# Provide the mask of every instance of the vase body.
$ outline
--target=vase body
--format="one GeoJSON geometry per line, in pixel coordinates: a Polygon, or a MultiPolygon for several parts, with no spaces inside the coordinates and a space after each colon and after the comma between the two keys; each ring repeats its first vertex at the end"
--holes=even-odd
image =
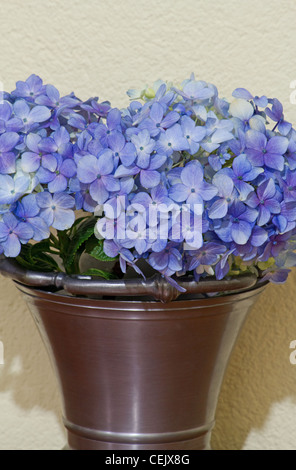
{"type": "Polygon", "coordinates": [[[101,300],[48,293],[40,290],[28,288],[17,284],[25,297],[43,339],[56,373],[62,402],[63,417],[68,436],[68,449],[82,450],[209,449],[211,432],[214,425],[216,407],[223,378],[234,345],[248,313],[264,287],[252,289],[246,292],[204,299],[180,300],[165,304],[154,301],[101,300]]]}

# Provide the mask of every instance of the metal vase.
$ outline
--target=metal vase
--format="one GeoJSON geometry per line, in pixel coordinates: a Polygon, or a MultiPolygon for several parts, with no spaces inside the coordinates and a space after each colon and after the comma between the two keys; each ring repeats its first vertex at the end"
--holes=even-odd
{"type": "Polygon", "coordinates": [[[218,398],[225,371],[234,345],[248,313],[265,286],[254,287],[233,293],[205,298],[180,299],[166,302],[125,298],[118,300],[99,298],[82,297],[84,280],[79,280],[80,296],[72,296],[66,293],[54,293],[17,283],[17,287],[24,295],[43,339],[56,373],[61,397],[64,422],[68,436],[68,448],[75,450],[120,450],[165,449],[170,450],[209,449],[218,398]]]}

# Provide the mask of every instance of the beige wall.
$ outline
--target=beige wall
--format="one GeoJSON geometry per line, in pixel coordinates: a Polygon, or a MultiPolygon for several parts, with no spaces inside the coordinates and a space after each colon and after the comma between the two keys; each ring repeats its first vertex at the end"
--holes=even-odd
{"type": "MultiPolygon", "coordinates": [[[[125,92],[128,88],[152,82],[157,79],[182,81],[193,71],[197,77],[216,84],[221,94],[230,99],[234,87],[245,87],[255,94],[263,94],[280,99],[284,105],[286,117],[296,125],[296,105],[290,104],[290,82],[296,79],[296,0],[227,0],[221,1],[201,0],[83,0],[46,1],[42,0],[0,0],[0,45],[1,61],[0,78],[6,90],[11,91],[16,81],[25,79],[32,73],[39,74],[45,82],[54,84],[63,93],[74,91],[83,99],[98,94],[102,100],[110,99],[113,105],[121,106],[127,103],[125,92]]],[[[296,338],[296,275],[294,270],[285,286],[269,286],[250,315],[232,357],[220,398],[212,444],[214,449],[296,449],[296,365],[289,364],[290,342],[296,338]]],[[[0,340],[4,344],[5,364],[0,366],[0,449],[61,449],[65,441],[55,380],[40,339],[23,300],[10,281],[0,278],[0,340]]]]}

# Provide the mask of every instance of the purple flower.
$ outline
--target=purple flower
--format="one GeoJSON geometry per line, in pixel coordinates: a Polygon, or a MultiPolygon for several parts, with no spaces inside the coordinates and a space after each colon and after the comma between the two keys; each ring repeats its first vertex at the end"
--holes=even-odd
{"type": "Polygon", "coordinates": [[[172,200],[168,197],[168,190],[161,184],[151,189],[151,195],[146,192],[142,192],[136,193],[132,200],[132,204],[140,204],[147,212],[154,220],[149,219],[149,226],[157,225],[159,218],[168,218],[169,214],[169,208],[174,204],[172,200]]]}
{"type": "Polygon", "coordinates": [[[109,136],[109,148],[113,151],[113,155],[116,160],[120,159],[123,165],[128,166],[134,163],[137,156],[136,148],[134,144],[130,142],[126,142],[125,138],[121,132],[115,131],[109,136]]]}
{"type": "Polygon", "coordinates": [[[162,105],[157,102],[152,104],[150,111],[149,118],[144,119],[139,125],[139,129],[147,129],[152,137],[158,136],[160,132],[165,130],[169,128],[173,125],[179,120],[180,116],[178,112],[174,111],[169,111],[164,117],[164,109],[162,105]]]}
{"type": "Polygon", "coordinates": [[[270,220],[271,214],[276,214],[280,213],[281,209],[280,203],[275,199],[276,193],[276,189],[274,181],[270,179],[258,185],[257,192],[250,193],[245,203],[250,207],[258,210],[258,215],[257,224],[260,226],[264,225],[270,220]]]}
{"type": "Polygon", "coordinates": [[[120,190],[120,182],[111,174],[114,169],[114,162],[112,152],[109,148],[102,151],[98,158],[92,155],[86,155],[79,160],[77,168],[77,177],[81,183],[85,183],[90,185],[89,189],[91,197],[99,204],[103,204],[108,198],[110,192],[120,190]]]}
{"type": "Polygon", "coordinates": [[[57,161],[54,155],[47,152],[47,144],[43,146],[43,142],[47,140],[42,138],[39,134],[29,133],[26,138],[26,147],[28,151],[23,152],[21,156],[21,167],[23,171],[27,173],[31,173],[36,172],[41,165],[47,171],[52,172],[56,170],[57,165],[57,161]]]}
{"type": "Polygon", "coordinates": [[[21,176],[14,179],[8,175],[0,175],[0,204],[11,204],[15,202],[27,192],[31,182],[30,178],[27,176],[21,176]]]}
{"type": "Polygon", "coordinates": [[[144,169],[141,168],[136,165],[132,165],[129,167],[125,167],[124,165],[120,165],[116,170],[115,175],[116,178],[119,178],[131,176],[140,175],[140,183],[143,188],[148,189],[152,188],[156,186],[160,183],[161,176],[159,171],[156,171],[166,162],[167,156],[155,154],[150,157],[150,162],[148,168],[144,169]]]}
{"type": "Polygon", "coordinates": [[[220,257],[219,255],[223,254],[226,250],[226,247],[224,245],[213,242],[208,242],[202,246],[199,250],[193,251],[189,251],[188,254],[190,257],[188,268],[189,271],[196,269],[200,265],[213,265],[217,262],[220,257]]]}
{"type": "Polygon", "coordinates": [[[214,219],[219,219],[225,217],[228,211],[229,205],[237,198],[238,194],[234,188],[234,184],[231,178],[225,174],[226,175],[217,173],[213,178],[213,184],[218,188],[218,194],[219,198],[215,200],[208,210],[208,214],[209,218],[214,219]]]}
{"type": "Polygon", "coordinates": [[[8,213],[3,215],[2,221],[0,223],[0,243],[4,251],[4,255],[8,257],[17,257],[21,250],[21,244],[25,244],[33,237],[34,233],[33,228],[27,224],[22,222],[19,222],[15,216],[11,213],[8,213]]]}
{"type": "Polygon", "coordinates": [[[213,154],[209,155],[208,160],[209,163],[212,168],[215,172],[220,170],[225,163],[231,158],[231,154],[229,153],[221,146],[219,150],[221,152],[218,154],[213,154]]]}
{"type": "Polygon", "coordinates": [[[279,183],[283,191],[284,198],[286,202],[292,201],[296,201],[296,172],[294,171],[287,170],[285,177],[286,178],[281,178],[279,179],[279,183]]]}
{"type": "Polygon", "coordinates": [[[144,277],[143,273],[139,269],[136,265],[134,255],[126,248],[120,246],[118,242],[110,240],[104,240],[103,249],[106,255],[112,258],[119,256],[119,260],[121,269],[124,274],[126,271],[127,265],[132,266],[136,272],[144,277]]]}
{"type": "Polygon", "coordinates": [[[69,182],[69,192],[75,194],[75,206],[77,210],[83,209],[85,211],[90,213],[94,212],[98,204],[93,199],[90,195],[89,190],[89,185],[79,182],[78,178],[72,178],[69,182]]]}
{"type": "Polygon", "coordinates": [[[194,101],[199,102],[206,100],[210,98],[214,95],[214,90],[207,86],[207,84],[203,81],[195,81],[194,79],[187,81],[183,87],[183,90],[179,90],[175,88],[172,89],[186,100],[194,101]]]}
{"type": "Polygon", "coordinates": [[[212,199],[218,192],[217,188],[211,184],[205,182],[203,178],[203,168],[199,161],[194,161],[190,162],[185,166],[180,175],[182,183],[178,183],[172,186],[169,191],[169,197],[177,202],[182,202],[186,201],[186,203],[191,205],[199,204],[203,204],[203,201],[208,201],[212,199]]]}
{"type": "Polygon", "coordinates": [[[234,201],[230,207],[228,213],[228,220],[223,221],[221,226],[215,229],[216,233],[222,241],[227,242],[233,241],[239,245],[243,245],[247,243],[251,235],[255,220],[256,220],[258,213],[255,209],[248,208],[243,202],[239,201],[234,201]]]}
{"type": "Polygon", "coordinates": [[[187,116],[183,116],[181,120],[181,126],[183,133],[184,137],[186,138],[189,145],[189,149],[191,154],[194,155],[199,149],[200,145],[199,145],[201,141],[202,141],[206,134],[206,130],[205,127],[201,126],[196,126],[193,120],[187,116]]]}
{"type": "Polygon", "coordinates": [[[106,121],[106,125],[102,124],[98,124],[95,134],[95,138],[100,140],[101,144],[105,147],[107,147],[109,143],[109,139],[115,131],[119,131],[120,132],[122,131],[121,126],[121,115],[120,111],[116,108],[111,108],[107,115],[106,121]]]}
{"type": "Polygon", "coordinates": [[[149,257],[149,264],[156,270],[168,276],[171,276],[177,272],[182,270],[182,255],[179,250],[177,245],[173,242],[169,242],[165,249],[160,252],[156,252],[152,253],[149,257]]]}
{"type": "Polygon", "coordinates": [[[123,240],[122,239],[121,243],[123,247],[130,248],[134,247],[139,255],[142,255],[147,249],[149,247],[148,232],[146,224],[146,218],[139,214],[132,218],[127,224],[126,229],[126,233],[127,241],[123,240]]]}
{"type": "Polygon", "coordinates": [[[263,271],[262,275],[261,282],[269,281],[275,284],[281,284],[285,283],[291,270],[287,269],[274,269],[270,268],[270,269],[263,271]]]}
{"type": "Polygon", "coordinates": [[[151,155],[155,147],[155,140],[151,139],[149,131],[145,129],[141,131],[136,135],[131,135],[131,141],[134,145],[137,153],[136,165],[142,169],[147,169],[150,164],[151,155]]]}
{"type": "Polygon", "coordinates": [[[5,132],[18,132],[22,129],[23,125],[23,124],[22,120],[18,118],[12,117],[13,113],[13,109],[12,105],[8,101],[4,101],[4,102],[0,104],[0,134],[4,133],[5,132]]]}
{"type": "MultiPolygon", "coordinates": [[[[82,131],[88,128],[88,123],[86,119],[81,115],[77,113],[73,113],[69,115],[68,124],[68,125],[72,126],[72,127],[82,131]]],[[[59,126],[54,126],[55,128],[59,126]]]]}
{"type": "Polygon", "coordinates": [[[72,156],[72,146],[70,142],[70,137],[69,133],[65,127],[61,126],[54,132],[49,137],[42,139],[39,145],[39,149],[44,153],[50,154],[51,153],[58,153],[64,157],[68,156],[68,157],[72,156]]]}
{"type": "Polygon", "coordinates": [[[58,230],[65,230],[70,228],[73,224],[75,220],[75,214],[73,209],[75,205],[75,201],[73,197],[67,194],[61,193],[50,194],[50,193],[46,191],[36,194],[36,201],[41,210],[40,215],[48,225],[58,230]]]}
{"type": "Polygon", "coordinates": [[[182,129],[179,124],[175,124],[174,126],[161,133],[157,142],[156,143],[156,150],[160,153],[169,156],[175,151],[189,150],[189,145],[188,140],[184,137],[182,129]]]}
{"type": "Polygon", "coordinates": [[[263,95],[264,96],[258,97],[259,96],[254,96],[248,91],[244,88],[236,88],[232,94],[235,98],[237,98],[247,100],[253,100],[256,106],[264,108],[268,105],[268,101],[267,97],[263,95]]]}
{"type": "Polygon", "coordinates": [[[15,165],[16,157],[14,152],[12,151],[15,147],[19,141],[19,135],[14,132],[6,132],[0,135],[0,174],[11,174],[15,172],[15,165]]]}
{"type": "Polygon", "coordinates": [[[246,99],[235,99],[230,105],[229,109],[229,113],[235,118],[239,119],[243,122],[244,126],[249,126],[249,122],[250,120],[254,114],[254,108],[250,102],[245,100],[246,99]]]}
{"type": "Polygon", "coordinates": [[[57,108],[60,112],[66,108],[71,109],[79,103],[80,101],[72,96],[66,96],[61,98],[58,90],[54,86],[50,85],[46,85],[45,89],[45,93],[40,95],[36,97],[35,102],[36,104],[46,106],[52,108],[57,108]]]}
{"type": "Polygon", "coordinates": [[[109,102],[105,102],[99,103],[97,102],[98,98],[94,98],[96,99],[91,99],[81,104],[81,108],[89,112],[90,113],[94,113],[99,116],[102,117],[106,117],[111,108],[109,102]]]}
{"type": "Polygon", "coordinates": [[[222,143],[222,145],[228,141],[230,142],[235,138],[232,132],[233,128],[233,121],[225,119],[220,121],[215,115],[211,115],[207,120],[205,126],[206,132],[206,136],[201,143],[201,147],[205,150],[210,153],[219,148],[222,143]]]}
{"type": "Polygon", "coordinates": [[[229,257],[230,257],[234,250],[232,249],[233,250],[226,251],[220,258],[215,267],[215,273],[217,280],[220,280],[224,278],[228,273],[230,269],[229,261],[229,257]]]}
{"type": "Polygon", "coordinates": [[[296,212],[296,200],[288,202],[282,201],[280,204],[280,213],[274,216],[272,220],[274,226],[278,229],[280,233],[284,233],[289,231],[295,228],[296,212]]]}
{"type": "Polygon", "coordinates": [[[68,179],[74,177],[76,173],[76,165],[74,161],[70,158],[64,159],[60,154],[55,154],[54,156],[56,163],[53,169],[48,169],[41,166],[36,174],[37,177],[41,183],[48,183],[48,190],[53,193],[65,191],[68,186],[68,179]]]}
{"type": "Polygon", "coordinates": [[[23,131],[27,132],[37,127],[39,123],[42,123],[48,120],[51,116],[51,112],[47,107],[43,106],[35,106],[31,109],[25,100],[19,99],[14,104],[14,112],[17,118],[21,119],[23,124],[23,131]]]}
{"type": "Polygon", "coordinates": [[[246,148],[245,152],[250,162],[255,166],[262,166],[264,165],[270,168],[277,170],[282,171],[284,167],[284,155],[288,147],[289,142],[287,138],[279,136],[274,136],[267,140],[267,137],[262,133],[255,130],[249,130],[246,134],[246,148]]]}
{"type": "Polygon", "coordinates": [[[258,257],[258,261],[263,261],[263,262],[267,261],[270,257],[277,258],[280,254],[280,253],[286,249],[288,245],[289,240],[291,236],[291,232],[286,232],[288,233],[281,234],[275,233],[271,235],[270,234],[269,240],[264,249],[263,253],[258,257]]]}
{"type": "Polygon", "coordinates": [[[292,127],[292,124],[284,120],[283,109],[283,107],[281,103],[275,98],[272,100],[270,100],[272,104],[272,109],[268,108],[265,109],[265,112],[268,117],[274,121],[278,122],[277,123],[273,130],[277,127],[279,132],[284,136],[286,136],[290,131],[292,127]]]}
{"type": "Polygon", "coordinates": [[[39,216],[40,212],[40,208],[37,203],[35,194],[30,194],[22,198],[21,202],[18,202],[15,212],[15,214],[20,221],[25,223],[29,225],[33,231],[33,235],[29,238],[32,238],[37,241],[40,241],[49,237],[50,235],[49,227],[48,226],[44,219],[39,216]]]}
{"type": "Polygon", "coordinates": [[[22,98],[26,98],[26,100],[31,101],[33,102],[36,97],[43,93],[44,89],[43,83],[41,78],[34,74],[32,74],[25,82],[23,81],[18,81],[16,84],[16,88],[12,93],[13,96],[22,98]]]}
{"type": "Polygon", "coordinates": [[[295,170],[296,168],[296,141],[292,139],[290,139],[289,143],[285,156],[288,162],[290,170],[295,170]]]}
{"type": "Polygon", "coordinates": [[[254,181],[258,175],[264,172],[263,168],[253,167],[244,153],[233,159],[232,168],[226,168],[221,170],[218,174],[225,174],[231,178],[236,188],[240,195],[240,200],[245,200],[249,193],[253,191],[253,186],[248,182],[254,181]]]}

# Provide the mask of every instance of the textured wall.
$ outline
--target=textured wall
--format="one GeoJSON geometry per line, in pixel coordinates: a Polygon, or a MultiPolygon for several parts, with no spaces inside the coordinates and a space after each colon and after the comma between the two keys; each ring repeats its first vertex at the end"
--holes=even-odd
{"type": "MultiPolygon", "coordinates": [[[[63,93],[75,91],[82,99],[94,95],[111,100],[113,105],[120,106],[126,104],[125,90],[159,79],[181,81],[193,71],[197,77],[214,83],[225,97],[230,98],[234,88],[242,86],[257,94],[265,94],[279,98],[284,104],[286,117],[296,124],[296,105],[290,104],[290,82],[296,80],[295,39],[296,2],[292,0],[279,1],[237,0],[211,1],[191,0],[112,0],[50,0],[12,0],[8,2],[1,0],[0,30],[1,62],[0,78],[6,90],[12,90],[16,81],[25,79],[32,73],[39,74],[45,82],[54,84],[63,93]]],[[[221,394],[217,414],[217,422],[213,435],[213,449],[295,449],[296,419],[296,367],[289,363],[289,343],[296,338],[295,316],[296,310],[295,271],[284,286],[269,286],[250,315],[232,357],[221,394]]],[[[0,341],[4,343],[5,364],[0,366],[0,449],[61,449],[65,442],[55,380],[40,339],[23,300],[10,281],[0,278],[0,341]]]]}

